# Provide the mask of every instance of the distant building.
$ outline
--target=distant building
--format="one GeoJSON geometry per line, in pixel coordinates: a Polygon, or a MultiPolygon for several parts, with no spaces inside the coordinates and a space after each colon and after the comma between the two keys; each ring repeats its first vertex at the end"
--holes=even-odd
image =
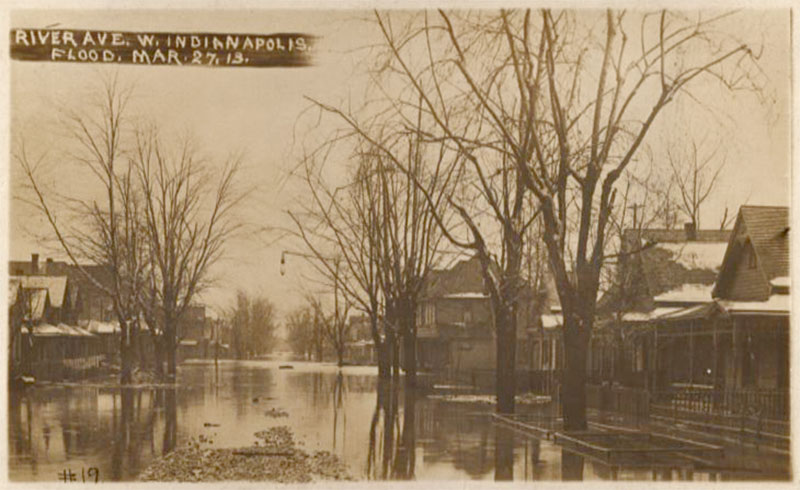
{"type": "Polygon", "coordinates": [[[209,353],[209,347],[213,338],[213,325],[206,321],[206,307],[203,305],[189,305],[180,321],[177,329],[178,347],[178,358],[182,359],[207,357],[209,353]]]}
{"type": "Polygon", "coordinates": [[[349,333],[349,338],[345,344],[345,360],[350,363],[365,365],[373,365],[377,364],[377,357],[371,330],[369,317],[363,313],[358,315],[351,315],[348,320],[350,324],[349,333]]]}
{"type": "MultiPolygon", "coordinates": [[[[417,358],[420,369],[447,374],[454,378],[492,383],[496,362],[496,344],[491,302],[483,280],[480,262],[476,256],[459,262],[448,269],[431,271],[417,313],[417,358]]],[[[517,321],[517,370],[531,370],[531,341],[529,330],[538,326],[539,318],[534,297],[529,288],[523,290],[517,321]]]]}

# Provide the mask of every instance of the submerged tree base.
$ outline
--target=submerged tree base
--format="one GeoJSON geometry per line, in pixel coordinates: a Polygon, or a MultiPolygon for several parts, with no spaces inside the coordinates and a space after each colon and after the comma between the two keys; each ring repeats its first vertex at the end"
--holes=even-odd
{"type": "Polygon", "coordinates": [[[281,483],[301,483],[326,480],[351,480],[345,466],[337,456],[325,451],[318,451],[311,454],[297,447],[293,438],[291,430],[285,426],[279,426],[255,433],[261,441],[250,447],[217,449],[203,446],[206,441],[191,441],[186,447],[180,448],[153,462],[138,478],[143,481],[170,481],[193,482],[226,481],[269,481],[281,483]]]}

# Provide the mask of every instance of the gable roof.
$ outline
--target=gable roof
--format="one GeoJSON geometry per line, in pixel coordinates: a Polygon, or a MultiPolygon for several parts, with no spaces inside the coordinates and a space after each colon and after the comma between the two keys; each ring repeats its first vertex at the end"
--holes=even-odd
{"type": "Polygon", "coordinates": [[[49,291],[50,301],[51,305],[56,308],[62,307],[67,289],[67,276],[11,276],[15,279],[19,280],[21,285],[25,289],[43,289],[49,291]]]}
{"type": "Polygon", "coordinates": [[[789,275],[789,207],[765,206],[741,206],[740,211],[740,216],[746,228],[746,232],[751,241],[760,262],[769,279],[789,275]]]}
{"type": "Polygon", "coordinates": [[[733,278],[737,261],[742,260],[744,247],[750,246],[756,258],[757,266],[762,272],[767,283],[778,289],[788,289],[787,279],[789,275],[789,208],[784,206],[755,206],[747,205],[740,208],[734,228],[734,233],[730,240],[713,292],[714,297],[725,296],[729,293],[730,283],[733,278]]]}

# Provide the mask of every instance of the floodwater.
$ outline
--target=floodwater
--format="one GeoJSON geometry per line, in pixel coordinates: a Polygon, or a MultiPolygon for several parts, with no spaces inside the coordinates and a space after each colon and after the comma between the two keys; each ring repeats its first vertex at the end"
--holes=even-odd
{"type": "MultiPolygon", "coordinates": [[[[559,480],[563,478],[604,479],[612,477],[604,467],[562,451],[560,447],[495,426],[490,417],[493,405],[416,396],[411,391],[378,383],[375,367],[337,367],[324,364],[295,362],[292,369],[281,369],[279,361],[221,361],[217,370],[212,362],[191,362],[179,367],[179,388],[142,388],[130,389],[64,386],[38,386],[9,397],[9,479],[16,481],[58,481],[71,471],[77,481],[92,479],[96,470],[101,481],[133,481],[152,460],[193,439],[210,439],[214,447],[248,446],[256,442],[253,433],[274,426],[287,424],[305,449],[330,451],[345,461],[352,476],[358,479],[559,480]]],[[[618,479],[650,479],[650,470],[614,474],[618,479]]],[[[552,408],[548,404],[519,409],[547,414],[552,408]]]]}

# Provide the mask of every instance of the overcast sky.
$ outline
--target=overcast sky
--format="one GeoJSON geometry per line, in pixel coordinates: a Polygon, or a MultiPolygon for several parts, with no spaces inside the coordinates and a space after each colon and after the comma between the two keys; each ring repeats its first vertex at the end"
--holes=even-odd
{"type": "MultiPolygon", "coordinates": [[[[52,11],[16,12],[11,16],[11,27],[39,28],[48,27],[114,30],[246,33],[302,32],[319,36],[314,67],[292,69],[210,68],[155,66],[119,66],[120,77],[136,86],[132,111],[152,118],[171,132],[190,132],[217,161],[229,152],[240,151],[245,154],[247,183],[257,188],[244,213],[250,223],[262,223],[265,228],[286,226],[286,211],[296,203],[298,188],[287,176],[306,134],[297,135],[297,118],[308,106],[304,94],[335,104],[357,101],[364,92],[366,80],[361,74],[364,51],[358,49],[379,39],[372,25],[357,19],[365,15],[351,12],[209,11],[52,11]]],[[[723,101],[728,111],[726,128],[718,134],[724,139],[728,163],[718,189],[703,216],[705,225],[715,225],[725,205],[734,210],[743,203],[789,205],[790,58],[788,13],[784,10],[768,12],[744,11],[733,26],[756,36],[765,46],[761,66],[769,80],[769,104],[763,105],[745,94],[723,101]]],[[[63,132],[53,118],[55,105],[80,103],[91,89],[91,81],[98,78],[98,67],[87,64],[16,62],[11,62],[11,139],[22,137],[35,152],[49,150],[50,165],[47,182],[62,189],[81,189],[82,179],[69,165],[56,162],[58,141],[63,132]]],[[[267,295],[284,312],[301,302],[298,258],[290,258],[286,277],[279,274],[280,254],[288,245],[272,232],[230,243],[226,260],[216,268],[220,287],[205,294],[205,300],[216,306],[226,305],[236,287],[267,295]]],[[[21,203],[11,203],[9,255],[13,259],[25,259],[37,251],[49,256],[32,236],[47,231],[46,222],[21,203]]],[[[682,103],[666,114],[649,141],[656,149],[683,135],[708,131],[706,124],[714,118],[689,116],[695,109],[682,103]]],[[[19,186],[20,174],[11,166],[11,186],[19,186]]]]}

